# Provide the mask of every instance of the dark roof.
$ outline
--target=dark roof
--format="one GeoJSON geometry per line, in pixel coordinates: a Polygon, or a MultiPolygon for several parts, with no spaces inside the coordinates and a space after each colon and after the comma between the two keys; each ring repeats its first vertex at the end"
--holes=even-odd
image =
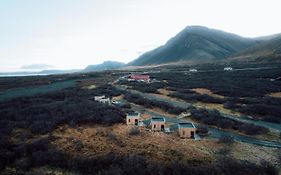
{"type": "Polygon", "coordinates": [[[151,120],[151,122],[165,122],[165,118],[163,117],[152,117],[151,120]]]}
{"type": "Polygon", "coordinates": [[[195,127],[192,123],[188,122],[180,122],[182,123],[178,123],[180,129],[181,128],[195,128],[195,127]]]}
{"type": "Polygon", "coordinates": [[[130,112],[126,114],[130,117],[138,116],[139,114],[139,112],[130,112]]]}

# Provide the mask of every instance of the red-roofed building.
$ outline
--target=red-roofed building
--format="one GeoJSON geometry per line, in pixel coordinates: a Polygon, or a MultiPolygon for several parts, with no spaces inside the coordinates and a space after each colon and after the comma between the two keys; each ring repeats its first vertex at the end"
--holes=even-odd
{"type": "Polygon", "coordinates": [[[148,75],[130,75],[128,78],[129,81],[133,81],[131,80],[135,81],[150,82],[150,76],[148,75]]]}

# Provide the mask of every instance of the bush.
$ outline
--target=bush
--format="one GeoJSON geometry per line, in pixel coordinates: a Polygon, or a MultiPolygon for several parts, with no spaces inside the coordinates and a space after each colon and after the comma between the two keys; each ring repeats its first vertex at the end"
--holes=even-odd
{"type": "Polygon", "coordinates": [[[226,135],[219,138],[219,140],[220,143],[228,144],[232,144],[234,142],[234,138],[232,136],[226,135]]]}
{"type": "Polygon", "coordinates": [[[187,110],[179,107],[177,107],[173,106],[168,103],[160,101],[154,100],[150,100],[143,97],[142,96],[129,93],[126,93],[124,97],[124,99],[130,102],[143,106],[147,108],[152,108],[154,107],[159,108],[163,110],[172,114],[174,114],[178,115],[187,110]]]}
{"type": "Polygon", "coordinates": [[[213,125],[223,129],[230,129],[237,130],[241,132],[246,134],[251,135],[265,134],[269,132],[270,131],[266,128],[259,126],[258,126],[251,124],[244,123],[231,119],[224,117],[216,110],[196,109],[191,109],[191,118],[192,118],[201,122],[208,125],[213,125]]]}
{"type": "Polygon", "coordinates": [[[208,134],[208,128],[206,127],[198,127],[196,131],[196,133],[200,135],[200,136],[204,136],[208,134]]]}
{"type": "Polygon", "coordinates": [[[72,89],[68,89],[42,95],[38,95],[33,97],[28,97],[21,99],[16,99],[4,102],[0,102],[0,108],[6,110],[0,110],[0,120],[1,130],[0,128],[1,133],[8,133],[15,127],[30,129],[35,134],[45,134],[55,129],[59,125],[68,123],[75,127],[77,124],[90,123],[111,124],[118,123],[122,123],[125,117],[125,113],[120,108],[106,105],[90,100],[94,94],[90,90],[70,88],[72,89]]]}
{"type": "Polygon", "coordinates": [[[132,136],[139,135],[140,133],[140,131],[138,127],[134,127],[130,129],[128,134],[132,136]]]}

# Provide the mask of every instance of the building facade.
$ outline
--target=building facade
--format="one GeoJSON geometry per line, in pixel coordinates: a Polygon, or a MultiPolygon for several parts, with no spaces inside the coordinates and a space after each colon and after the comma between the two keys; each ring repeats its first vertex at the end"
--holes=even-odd
{"type": "Polygon", "coordinates": [[[151,123],[152,131],[165,131],[165,118],[163,117],[152,117],[151,119],[151,123]]]}
{"type": "Polygon", "coordinates": [[[127,125],[134,125],[138,126],[140,121],[141,121],[140,113],[138,112],[131,112],[129,113],[128,113],[126,117],[126,121],[127,125]]]}
{"type": "Polygon", "coordinates": [[[196,128],[195,127],[193,123],[189,122],[180,122],[182,123],[178,123],[178,132],[180,137],[183,138],[187,138],[194,139],[195,137],[196,128]]]}

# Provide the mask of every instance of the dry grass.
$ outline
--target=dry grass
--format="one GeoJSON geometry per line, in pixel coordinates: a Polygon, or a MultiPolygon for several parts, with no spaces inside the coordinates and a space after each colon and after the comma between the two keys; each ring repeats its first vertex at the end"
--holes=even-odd
{"type": "Polygon", "coordinates": [[[274,92],[276,93],[272,93],[268,94],[268,96],[277,98],[281,98],[281,92],[274,92]]]}
{"type": "Polygon", "coordinates": [[[196,102],[198,103],[193,103],[194,106],[199,108],[214,109],[215,109],[223,113],[232,115],[236,115],[238,117],[242,114],[240,113],[235,111],[229,110],[231,109],[224,108],[223,104],[210,103],[196,102]]]}
{"type": "Polygon", "coordinates": [[[90,85],[86,87],[84,88],[87,89],[91,90],[96,88],[96,85],[92,84],[94,85],[90,85]]]}
{"type": "Polygon", "coordinates": [[[167,96],[172,92],[166,89],[158,89],[157,91],[161,94],[167,96]]]}
{"type": "Polygon", "coordinates": [[[276,150],[272,148],[261,147],[238,142],[236,142],[231,145],[225,145],[216,141],[206,140],[197,141],[185,139],[180,139],[177,135],[177,133],[167,134],[160,132],[151,132],[149,129],[140,127],[140,135],[130,136],[128,133],[131,127],[123,124],[117,124],[113,126],[104,126],[100,125],[88,126],[82,126],[78,128],[70,128],[64,125],[64,129],[57,129],[54,133],[57,139],[53,143],[57,148],[69,154],[74,155],[99,156],[114,152],[121,155],[135,154],[142,155],[152,160],[162,160],[168,162],[175,160],[209,162],[215,161],[218,156],[221,149],[226,148],[230,149],[230,155],[239,160],[246,160],[257,163],[263,160],[269,161],[273,163],[277,163],[277,159],[275,155],[276,150]],[[83,142],[83,147],[78,149],[75,145],[76,140],[83,142]]]}
{"type": "Polygon", "coordinates": [[[224,96],[213,93],[211,90],[204,88],[196,88],[192,89],[189,89],[199,94],[203,95],[207,95],[211,96],[215,98],[220,98],[221,99],[226,98],[224,96]]]}
{"type": "Polygon", "coordinates": [[[276,154],[277,150],[273,148],[270,148],[252,145],[244,143],[235,143],[231,149],[231,155],[235,158],[239,160],[247,160],[252,162],[259,163],[264,160],[270,162],[274,164],[278,164],[278,160],[276,156],[276,154]]]}
{"type": "Polygon", "coordinates": [[[139,135],[133,136],[129,136],[128,133],[131,127],[121,124],[119,124],[109,127],[97,125],[95,126],[85,126],[78,128],[70,128],[66,126],[64,130],[55,130],[54,135],[58,139],[52,143],[60,149],[70,154],[81,154],[91,156],[104,155],[113,152],[123,155],[136,154],[143,155],[152,159],[155,160],[171,161],[176,159],[185,160],[207,161],[208,162],[212,161],[211,154],[206,149],[202,149],[202,147],[206,147],[209,143],[209,141],[204,141],[200,142],[192,140],[184,140],[177,137],[176,133],[170,135],[160,132],[152,132],[145,128],[140,128],[141,132],[139,135]],[[77,149],[73,140],[80,140],[83,144],[83,149],[77,149]],[[113,134],[115,138],[109,135],[113,134]]]}
{"type": "Polygon", "coordinates": [[[121,96],[112,97],[112,100],[118,100],[116,101],[121,100],[122,100],[124,96],[123,95],[119,95],[121,96]]]}

